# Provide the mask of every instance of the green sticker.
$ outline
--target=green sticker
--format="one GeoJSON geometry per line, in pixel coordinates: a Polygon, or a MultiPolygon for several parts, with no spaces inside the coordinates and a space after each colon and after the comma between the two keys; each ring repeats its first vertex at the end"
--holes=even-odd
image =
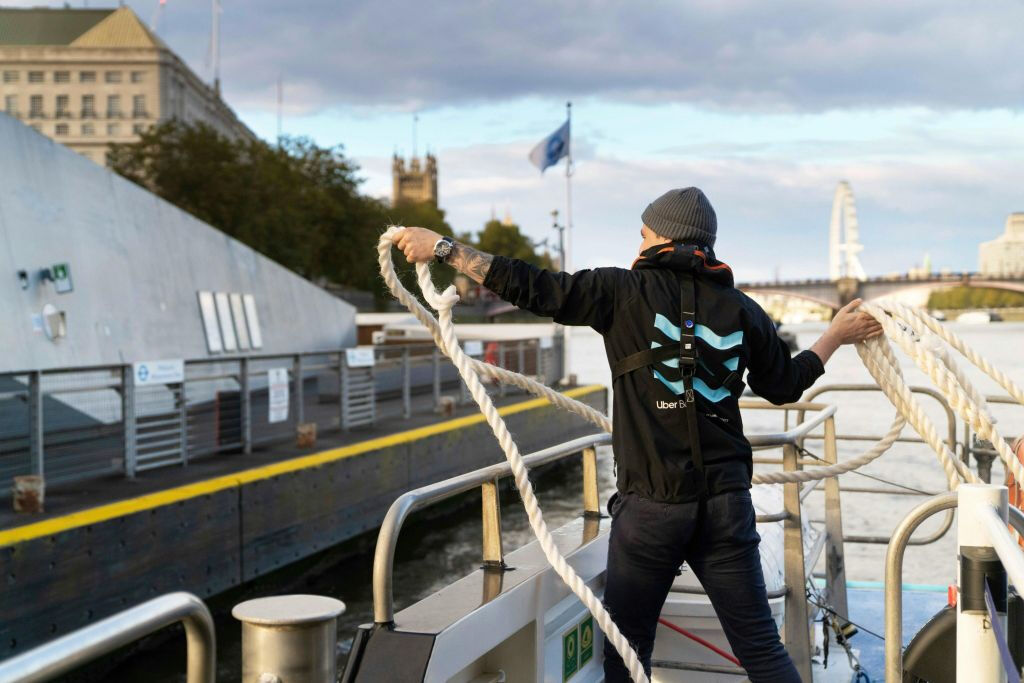
{"type": "Polygon", "coordinates": [[[567,681],[578,671],[579,665],[579,636],[577,627],[574,626],[570,631],[566,632],[563,636],[563,681],[567,681]]]}
{"type": "Polygon", "coordinates": [[[579,628],[580,636],[580,640],[579,647],[580,651],[579,660],[579,667],[581,668],[593,657],[594,635],[593,620],[592,616],[588,616],[585,620],[582,621],[579,628]]]}

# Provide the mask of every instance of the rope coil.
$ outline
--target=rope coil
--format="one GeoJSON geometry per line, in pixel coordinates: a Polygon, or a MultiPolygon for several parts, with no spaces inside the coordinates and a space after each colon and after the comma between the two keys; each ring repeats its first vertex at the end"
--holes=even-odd
{"type": "MultiPolygon", "coordinates": [[[[936,454],[952,491],[962,482],[977,483],[979,479],[950,449],[908,386],[889,340],[893,341],[929,376],[954,412],[969,425],[979,437],[991,441],[1008,470],[1018,482],[1024,481],[1024,467],[998,432],[987,403],[942,343],[958,351],[1024,406],[1024,391],[956,336],[925,313],[901,304],[888,302],[883,304],[862,304],[859,308],[879,321],[885,334],[855,345],[857,352],[868,371],[897,411],[889,430],[877,443],[857,457],[832,465],[789,472],[761,473],[753,476],[752,484],[803,483],[833,477],[865,466],[889,450],[908,422],[936,454]]],[[[460,346],[455,330],[451,310],[460,299],[453,285],[439,293],[431,280],[429,265],[416,263],[417,280],[425,301],[439,313],[436,319],[399,281],[392,260],[392,237],[404,227],[390,226],[381,236],[377,246],[380,272],[392,294],[429,330],[437,346],[451,359],[495,435],[509,463],[531,527],[550,565],[594,616],[605,635],[623,659],[634,682],[645,683],[649,680],[634,650],[602,604],[557,549],[544,520],[519,450],[481,381],[481,376],[516,386],[582,418],[609,433],[613,430],[609,418],[595,409],[530,378],[469,357],[460,346]]]]}

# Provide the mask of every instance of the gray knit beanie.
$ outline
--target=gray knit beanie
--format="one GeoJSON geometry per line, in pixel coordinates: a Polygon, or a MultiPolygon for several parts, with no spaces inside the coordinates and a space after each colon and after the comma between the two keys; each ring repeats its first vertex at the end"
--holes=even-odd
{"type": "Polygon", "coordinates": [[[642,221],[658,235],[676,241],[685,241],[713,247],[716,239],[717,229],[717,218],[711,203],[700,189],[695,187],[670,190],[651,203],[642,213],[642,221]]]}

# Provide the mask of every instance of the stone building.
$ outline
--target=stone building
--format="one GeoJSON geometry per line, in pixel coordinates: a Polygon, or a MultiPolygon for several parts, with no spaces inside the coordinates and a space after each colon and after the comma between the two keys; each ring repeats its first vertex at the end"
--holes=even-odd
{"type": "Polygon", "coordinates": [[[981,274],[999,276],[1024,275],[1024,212],[1017,212],[1009,215],[1006,221],[1004,233],[995,239],[981,244],[979,248],[979,270],[981,274]]]}
{"type": "Polygon", "coordinates": [[[428,202],[436,206],[438,205],[438,187],[437,182],[438,174],[436,157],[431,154],[427,153],[422,164],[417,156],[412,157],[407,167],[405,160],[396,154],[393,158],[393,186],[392,203],[397,204],[403,202],[428,202]]]}
{"type": "Polygon", "coordinates": [[[148,127],[171,119],[192,123],[204,122],[230,138],[255,137],[219,96],[219,92],[201,81],[127,6],[114,9],[24,9],[0,8],[0,105],[5,113],[20,120],[49,137],[103,165],[108,143],[132,142],[148,127]]]}

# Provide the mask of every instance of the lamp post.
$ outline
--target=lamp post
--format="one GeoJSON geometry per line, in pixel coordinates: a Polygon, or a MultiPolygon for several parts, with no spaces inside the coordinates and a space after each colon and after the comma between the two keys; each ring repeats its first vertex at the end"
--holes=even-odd
{"type": "Polygon", "coordinates": [[[558,223],[558,219],[559,211],[556,209],[551,212],[553,220],[552,228],[558,231],[559,270],[565,270],[565,261],[564,236],[565,226],[558,223]]]}
{"type": "MultiPolygon", "coordinates": [[[[569,367],[570,357],[570,337],[567,326],[560,326],[560,334],[562,342],[562,354],[563,358],[562,377],[562,383],[567,385],[570,381],[570,371],[569,367]]],[[[558,231],[559,270],[566,271],[565,248],[565,234],[566,226],[558,222],[559,211],[556,209],[551,212],[553,221],[552,228],[558,231]]]]}

